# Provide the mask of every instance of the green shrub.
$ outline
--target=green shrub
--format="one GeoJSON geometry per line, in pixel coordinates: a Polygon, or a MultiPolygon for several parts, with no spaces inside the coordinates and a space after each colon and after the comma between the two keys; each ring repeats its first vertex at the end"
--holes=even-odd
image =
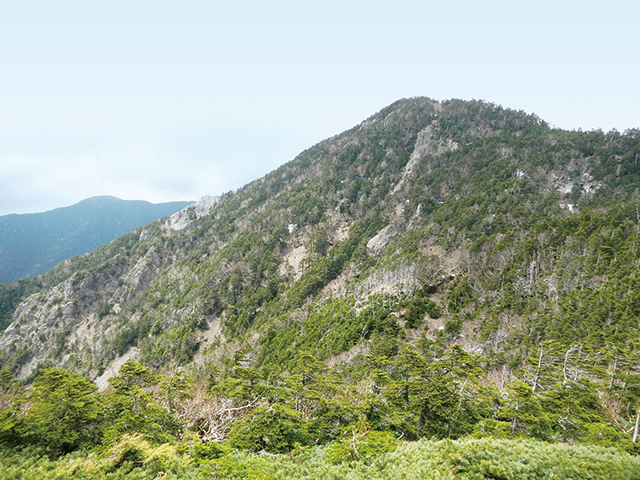
{"type": "Polygon", "coordinates": [[[271,406],[258,408],[248,417],[235,423],[229,434],[229,443],[236,448],[241,448],[256,452],[262,450],[273,453],[287,453],[297,444],[307,444],[309,440],[306,425],[299,412],[280,404],[275,404],[271,406]]]}
{"type": "Polygon", "coordinates": [[[345,432],[343,436],[340,440],[333,443],[325,449],[329,459],[330,463],[337,464],[345,462],[351,462],[359,460],[372,461],[377,457],[389,452],[393,451],[397,448],[398,442],[391,432],[383,432],[370,430],[368,424],[361,418],[349,431],[345,432]]]}

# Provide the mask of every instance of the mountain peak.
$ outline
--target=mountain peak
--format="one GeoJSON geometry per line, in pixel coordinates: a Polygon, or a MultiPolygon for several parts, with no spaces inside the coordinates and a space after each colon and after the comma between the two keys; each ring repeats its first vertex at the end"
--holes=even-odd
{"type": "MultiPolygon", "coordinates": [[[[563,315],[563,301],[591,306],[584,290],[621,274],[620,258],[635,255],[626,246],[622,257],[615,251],[637,227],[635,209],[640,172],[634,157],[640,150],[639,139],[629,134],[553,130],[537,116],[480,101],[436,100],[418,97],[397,101],[353,128],[309,148],[288,163],[231,194],[205,198],[162,220],[124,237],[55,273],[42,295],[28,297],[7,314],[13,323],[0,340],[5,364],[25,378],[41,364],[65,365],[93,378],[133,350],[141,362],[156,368],[207,363],[293,369],[301,351],[312,351],[318,360],[336,364],[367,353],[394,356],[404,344],[436,352],[457,343],[469,351],[499,358],[516,354],[518,339],[580,343],[596,337],[593,329],[575,318],[577,327],[562,331],[553,326],[563,315]],[[55,350],[44,347],[55,338],[60,339],[55,350]]],[[[613,327],[603,325],[603,334],[612,345],[618,341],[613,327]]]]}

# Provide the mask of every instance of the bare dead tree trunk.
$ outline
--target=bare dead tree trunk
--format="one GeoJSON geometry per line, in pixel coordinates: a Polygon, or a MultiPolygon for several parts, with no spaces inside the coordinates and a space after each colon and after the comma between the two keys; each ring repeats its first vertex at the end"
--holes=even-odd
{"type": "Polygon", "coordinates": [[[504,391],[506,379],[506,369],[507,369],[506,365],[503,365],[502,370],[501,381],[500,390],[501,394],[504,394],[504,391]]]}
{"type": "Polygon", "coordinates": [[[459,395],[460,398],[459,401],[458,409],[460,410],[462,408],[463,396],[464,389],[468,381],[468,379],[467,377],[461,387],[459,395]]]}
{"type": "MultiPolygon", "coordinates": [[[[568,349],[565,355],[564,361],[563,364],[563,378],[564,376],[563,385],[566,385],[565,386],[569,383],[570,379],[569,362],[571,358],[571,356],[570,356],[572,352],[578,349],[577,347],[573,347],[568,349]]],[[[575,381],[575,378],[572,380],[575,381]]]]}
{"type": "Polygon", "coordinates": [[[612,372],[609,384],[609,389],[612,389],[614,385],[615,377],[616,377],[618,361],[618,357],[616,356],[614,360],[612,372]]]}
{"type": "Polygon", "coordinates": [[[542,365],[542,361],[544,353],[544,350],[541,344],[537,368],[536,371],[533,382],[532,391],[534,393],[535,393],[540,379],[540,374],[542,365]]]}
{"type": "Polygon", "coordinates": [[[640,408],[637,412],[635,426],[634,425],[633,437],[632,439],[634,443],[637,443],[640,432],[640,408]]]}

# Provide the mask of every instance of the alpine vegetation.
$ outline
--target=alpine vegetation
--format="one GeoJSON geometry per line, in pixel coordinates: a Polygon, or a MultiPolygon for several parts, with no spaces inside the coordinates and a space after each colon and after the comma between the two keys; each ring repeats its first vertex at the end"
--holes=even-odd
{"type": "Polygon", "coordinates": [[[242,478],[640,478],[638,439],[640,435],[640,164],[640,131],[566,131],[553,128],[536,116],[483,102],[410,98],[392,104],[350,130],[315,145],[275,171],[218,199],[206,198],[176,214],[141,227],[86,256],[72,258],[43,275],[0,286],[0,361],[3,369],[0,390],[0,468],[3,478],[242,478]]]}

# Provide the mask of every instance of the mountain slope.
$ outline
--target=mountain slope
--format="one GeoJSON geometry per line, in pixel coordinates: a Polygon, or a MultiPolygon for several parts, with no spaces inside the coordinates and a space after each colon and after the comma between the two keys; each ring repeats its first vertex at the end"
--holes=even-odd
{"type": "Polygon", "coordinates": [[[18,215],[14,214],[0,217],[0,284],[42,273],[52,268],[63,260],[75,255],[82,255],[138,227],[158,218],[172,214],[190,204],[192,202],[173,202],[157,204],[141,201],[126,201],[113,197],[92,197],[69,207],[60,208],[42,213],[18,215]]]}
{"type": "Polygon", "coordinates": [[[394,356],[408,343],[432,356],[454,343],[493,359],[495,372],[522,372],[541,384],[547,381],[529,362],[546,342],[585,346],[574,358],[599,348],[599,367],[606,368],[606,356],[624,348],[628,338],[637,339],[636,313],[639,307],[636,292],[639,167],[635,160],[640,147],[640,132],[570,132],[554,129],[535,116],[481,102],[445,101],[416,98],[398,101],[352,129],[311,148],[286,165],[213,204],[202,205],[189,216],[154,222],[125,236],[76,263],[60,267],[41,283],[47,290],[30,296],[9,313],[13,321],[0,340],[4,365],[25,379],[43,365],[66,365],[95,379],[117,356],[126,355],[158,368],[197,363],[292,369],[304,351],[332,366],[364,354],[394,356]]]}

